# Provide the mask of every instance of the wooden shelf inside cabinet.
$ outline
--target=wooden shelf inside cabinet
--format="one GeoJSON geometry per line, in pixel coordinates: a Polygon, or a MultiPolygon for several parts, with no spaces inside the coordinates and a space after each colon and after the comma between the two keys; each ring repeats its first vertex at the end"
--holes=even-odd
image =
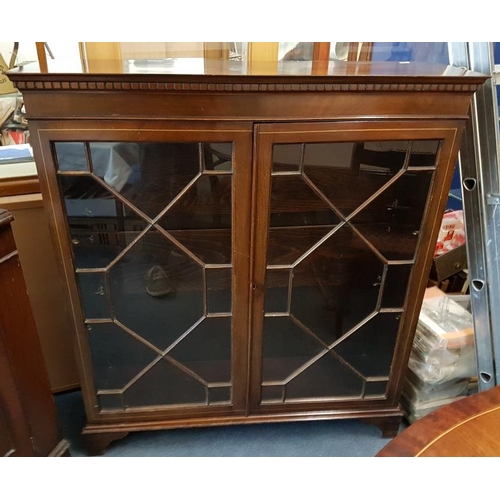
{"type": "Polygon", "coordinates": [[[43,194],[50,206],[50,225],[74,327],[73,331],[88,422],[84,431],[91,453],[100,453],[112,441],[132,431],[184,427],[314,419],[360,418],[379,426],[385,436],[396,434],[402,414],[399,401],[416,323],[431,266],[434,247],[472,97],[487,77],[455,67],[414,64],[355,62],[257,64],[211,60],[210,73],[181,74],[167,61],[153,68],[149,62],[123,66],[122,72],[40,72],[35,68],[9,74],[25,98],[43,194]]]}

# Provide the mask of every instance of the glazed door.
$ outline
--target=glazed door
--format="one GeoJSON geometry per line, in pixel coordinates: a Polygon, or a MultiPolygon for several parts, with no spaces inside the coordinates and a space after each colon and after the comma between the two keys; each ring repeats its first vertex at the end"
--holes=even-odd
{"type": "Polygon", "coordinates": [[[256,129],[257,143],[255,165],[256,199],[253,315],[251,404],[253,412],[275,412],[309,410],[340,410],[348,404],[349,409],[394,405],[411,341],[410,333],[415,324],[418,304],[423,293],[438,221],[442,215],[452,167],[439,161],[457,148],[457,129],[445,123],[359,123],[342,123],[258,125],[256,129]]]}
{"type": "Polygon", "coordinates": [[[251,127],[241,124],[99,122],[37,125],[44,159],[45,181],[54,200],[63,200],[54,206],[53,220],[64,220],[64,225],[56,224],[56,232],[77,327],[87,412],[94,419],[143,419],[145,413],[162,418],[242,413],[245,409],[247,386],[247,340],[251,165],[251,127]]]}

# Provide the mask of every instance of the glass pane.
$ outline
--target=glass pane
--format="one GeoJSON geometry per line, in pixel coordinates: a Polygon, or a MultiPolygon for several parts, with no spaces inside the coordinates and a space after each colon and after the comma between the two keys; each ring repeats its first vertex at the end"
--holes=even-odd
{"type": "Polygon", "coordinates": [[[418,240],[422,220],[428,197],[429,190],[433,176],[433,171],[412,171],[406,173],[382,192],[377,198],[352,219],[353,224],[377,249],[387,260],[413,260],[418,240]]]}
{"type": "Polygon", "coordinates": [[[290,270],[287,269],[283,270],[268,270],[266,272],[266,286],[265,309],[265,313],[284,313],[288,312],[289,306],[289,292],[290,270]]]}
{"type": "Polygon", "coordinates": [[[293,269],[293,281],[291,314],[321,339],[328,346],[376,310],[384,265],[366,244],[347,226],[343,226],[293,269]]]}
{"type": "Polygon", "coordinates": [[[334,348],[335,352],[339,355],[356,370],[366,377],[388,377],[393,357],[396,339],[400,324],[400,314],[394,313],[379,313],[349,336],[334,348]]]}
{"type": "Polygon", "coordinates": [[[231,317],[212,317],[205,319],[169,352],[170,356],[208,383],[231,382],[231,317]]]}
{"type": "Polygon", "coordinates": [[[77,282],[83,304],[84,311],[86,319],[107,318],[111,318],[108,296],[106,292],[106,285],[105,283],[106,277],[105,273],[83,273],[77,274],[77,282]]]}
{"type": "Polygon", "coordinates": [[[94,173],[103,179],[106,184],[120,193],[149,217],[154,218],[200,173],[200,159],[198,143],[127,143],[91,142],[90,147],[94,173]]]}
{"type": "Polygon", "coordinates": [[[283,381],[296,370],[308,362],[317,355],[325,350],[321,343],[305,332],[300,328],[288,317],[266,317],[264,321],[263,344],[263,381],[267,382],[276,381],[283,381]]]}
{"type": "Polygon", "coordinates": [[[178,200],[161,220],[161,225],[166,229],[219,229],[231,227],[231,197],[232,185],[231,176],[225,175],[208,175],[204,174],[192,185],[179,201],[178,200]]]}
{"type": "Polygon", "coordinates": [[[394,175],[399,172],[404,165],[408,146],[407,141],[382,142],[347,143],[306,144],[306,150],[304,171],[307,176],[342,214],[346,217],[366,201],[391,180],[394,175]]]}
{"type": "Polygon", "coordinates": [[[232,260],[232,242],[231,229],[199,229],[169,230],[169,234],[196,256],[205,264],[231,264],[232,260]]]}
{"type": "Polygon", "coordinates": [[[232,143],[211,143],[203,145],[204,157],[204,171],[227,172],[232,172],[232,143]]]}
{"type": "Polygon", "coordinates": [[[88,338],[90,346],[94,381],[97,390],[121,389],[159,356],[154,351],[113,323],[99,323],[87,325],[88,338]]]}
{"type": "Polygon", "coordinates": [[[328,353],[317,360],[310,366],[287,384],[285,401],[302,400],[321,398],[332,398],[361,397],[363,386],[363,380],[354,372],[330,353],[328,353]]]}
{"type": "Polygon", "coordinates": [[[271,178],[271,208],[267,260],[264,328],[263,333],[263,401],[279,401],[279,381],[286,385],[285,401],[321,398],[348,398],[383,397],[387,382],[369,381],[368,377],[388,377],[399,328],[399,314],[388,311],[403,307],[422,220],[440,146],[439,140],[381,141],[326,143],[276,144],[273,148],[273,174],[271,178]]]}
{"type": "Polygon", "coordinates": [[[274,386],[263,386],[262,389],[262,396],[261,394],[262,403],[282,403],[284,400],[284,395],[285,387],[282,385],[276,385],[274,386]]]}
{"type": "Polygon", "coordinates": [[[421,141],[412,141],[412,150],[409,162],[409,168],[430,168],[432,169],[436,167],[437,153],[441,142],[436,140],[432,141],[421,141]]]}
{"type": "Polygon", "coordinates": [[[232,268],[206,268],[204,264],[230,264],[232,260],[232,143],[173,143],[95,142],[85,143],[56,143],[54,147],[59,165],[59,184],[64,199],[77,270],[77,281],[86,317],[90,319],[109,319],[110,323],[88,324],[93,362],[96,366],[96,386],[97,390],[124,389],[123,404],[112,394],[98,394],[103,408],[171,404],[209,404],[207,383],[219,384],[211,389],[211,404],[228,404],[231,396],[231,294],[232,268]],[[166,356],[145,372],[148,365],[162,356],[166,356]],[[209,314],[227,314],[227,317],[205,317],[209,314]],[[88,170],[81,175],[73,175],[79,168],[88,170]],[[91,165],[87,165],[86,146],[90,154],[91,165]]]}
{"type": "Polygon", "coordinates": [[[116,318],[127,327],[163,351],[204,316],[204,283],[202,267],[171,242],[160,231],[150,230],[111,267],[109,274],[111,300],[116,318]]]}
{"type": "MultiPolygon", "coordinates": [[[[165,142],[151,143],[121,142],[88,142],[93,173],[103,180],[104,185],[110,193],[118,192],[150,218],[156,217],[170,203],[186,189],[190,183],[203,171],[211,173],[215,171],[230,172],[232,168],[232,143],[169,143],[165,142]]],[[[60,171],[73,171],[88,170],[84,143],[57,142],[54,147],[60,171]]],[[[195,194],[212,192],[213,196],[217,199],[225,193],[224,201],[230,200],[230,189],[226,194],[228,182],[220,181],[215,177],[209,181],[205,179],[199,183],[194,190],[195,194]]],[[[186,208],[186,204],[179,204],[178,208],[186,208]]],[[[193,197],[193,190],[189,196],[193,197]]]]}
{"type": "Polygon", "coordinates": [[[273,172],[298,172],[300,168],[302,161],[301,162],[303,147],[301,144],[285,144],[281,145],[273,145],[273,172]]]}
{"type": "Polygon", "coordinates": [[[207,388],[199,381],[194,377],[179,368],[167,360],[163,359],[158,362],[144,374],[132,385],[124,392],[124,402],[127,407],[164,405],[207,405],[207,388]]]}
{"type": "Polygon", "coordinates": [[[147,223],[133,212],[126,209],[122,203],[96,181],[89,176],[59,176],[60,191],[65,203],[67,221],[73,247],[76,268],[105,268],[147,227],[147,223]]]}
{"type": "Polygon", "coordinates": [[[290,265],[297,261],[307,251],[335,228],[334,224],[333,225],[319,226],[296,227],[290,226],[279,228],[270,227],[269,236],[267,261],[268,265],[290,265]]]}
{"type": "Polygon", "coordinates": [[[232,296],[231,292],[232,288],[231,284],[232,278],[232,269],[228,268],[220,269],[207,268],[206,271],[207,299],[207,313],[230,313],[232,309],[232,296]]]}
{"type": "Polygon", "coordinates": [[[54,144],[57,165],[59,171],[89,171],[85,149],[85,146],[83,142],[58,142],[54,144]]]}
{"type": "Polygon", "coordinates": [[[386,393],[387,389],[387,381],[370,381],[366,383],[365,393],[365,397],[384,397],[386,393]]]}
{"type": "Polygon", "coordinates": [[[226,386],[222,387],[209,387],[209,404],[212,405],[223,404],[227,404],[231,403],[231,386],[226,386]]]}
{"type": "Polygon", "coordinates": [[[272,178],[271,205],[271,227],[288,226],[321,225],[334,225],[338,223],[339,219],[325,201],[324,201],[309,187],[301,176],[294,175],[292,176],[278,176],[272,178]]]}
{"type": "Polygon", "coordinates": [[[122,394],[103,394],[98,396],[98,400],[101,410],[123,410],[123,401],[122,394]]]}
{"type": "Polygon", "coordinates": [[[413,266],[409,265],[389,265],[387,272],[381,305],[382,308],[402,308],[406,297],[406,293],[410,275],[413,266]]]}

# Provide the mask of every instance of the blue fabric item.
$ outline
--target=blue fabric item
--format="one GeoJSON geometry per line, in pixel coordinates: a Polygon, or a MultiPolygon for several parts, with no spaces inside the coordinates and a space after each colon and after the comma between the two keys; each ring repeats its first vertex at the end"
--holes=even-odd
{"type": "Polygon", "coordinates": [[[500,64],[500,42],[492,42],[493,44],[494,62],[496,64],[500,64]]]}

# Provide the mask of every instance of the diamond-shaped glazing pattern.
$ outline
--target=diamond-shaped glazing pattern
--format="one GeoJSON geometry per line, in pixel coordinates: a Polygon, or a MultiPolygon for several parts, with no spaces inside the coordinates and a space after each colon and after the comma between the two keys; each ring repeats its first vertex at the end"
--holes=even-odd
{"type": "Polygon", "coordinates": [[[150,230],[125,254],[110,269],[109,276],[111,300],[116,318],[125,325],[160,349],[165,349],[183,334],[186,330],[200,319],[204,313],[204,280],[202,267],[174,245],[160,231],[150,230]],[[162,291],[169,292],[164,295],[152,296],[152,292],[160,295],[162,291]]]}
{"type": "Polygon", "coordinates": [[[59,185],[65,202],[69,228],[74,250],[78,286],[87,323],[87,329],[98,397],[105,410],[137,406],[230,404],[232,343],[231,320],[231,303],[232,147],[231,143],[125,143],[93,142],[54,146],[59,167],[59,185]],[[76,168],[79,164],[88,166],[87,170],[76,168]]]}
{"type": "Polygon", "coordinates": [[[400,313],[379,313],[359,328],[334,348],[334,351],[365,377],[388,377],[393,356],[397,333],[399,329],[400,313]]]}
{"type": "Polygon", "coordinates": [[[263,339],[264,351],[262,401],[266,403],[325,399],[384,397],[418,237],[438,154],[439,141],[381,141],[360,143],[287,144],[274,146],[269,237],[267,260],[265,313],[263,339]]]}
{"type": "Polygon", "coordinates": [[[139,340],[133,337],[114,323],[87,324],[87,329],[92,358],[94,379],[97,390],[104,390],[121,389],[158,357],[157,353],[139,340]]]}
{"type": "Polygon", "coordinates": [[[427,200],[427,195],[433,176],[433,171],[412,171],[404,174],[388,187],[374,200],[350,221],[377,249],[387,260],[413,260],[416,250],[421,223],[427,200]]]}
{"type": "Polygon", "coordinates": [[[231,317],[210,317],[205,319],[200,323],[179,343],[168,354],[174,359],[195,373],[207,383],[229,383],[231,379],[231,317]]]}
{"type": "Polygon", "coordinates": [[[266,317],[264,321],[263,344],[263,381],[267,382],[276,381],[283,381],[312,358],[326,350],[313,337],[309,335],[296,325],[290,317],[266,317]]]}
{"type": "Polygon", "coordinates": [[[347,225],[342,227],[294,268],[291,308],[291,314],[312,331],[328,346],[376,310],[384,265],[364,242],[347,225]]]}
{"type": "Polygon", "coordinates": [[[123,396],[125,405],[128,407],[162,405],[207,405],[207,387],[200,381],[193,377],[191,373],[185,371],[168,360],[162,359],[157,363],[133,384],[125,390],[123,396]]]}

